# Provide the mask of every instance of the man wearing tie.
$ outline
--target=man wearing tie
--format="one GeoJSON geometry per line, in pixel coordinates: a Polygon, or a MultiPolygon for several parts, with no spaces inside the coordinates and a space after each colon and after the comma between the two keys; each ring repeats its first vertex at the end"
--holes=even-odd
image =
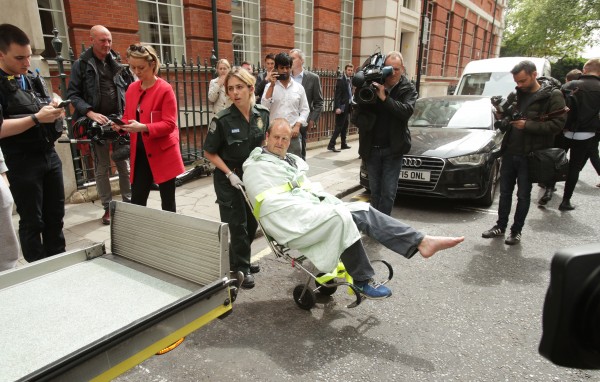
{"type": "Polygon", "coordinates": [[[350,147],[346,142],[347,131],[349,122],[350,107],[352,96],[352,91],[351,78],[353,74],[353,64],[346,64],[342,75],[336,82],[334,102],[334,106],[336,115],[335,124],[335,129],[327,148],[329,150],[335,152],[341,152],[335,148],[337,137],[341,135],[341,149],[349,149],[350,147]]]}

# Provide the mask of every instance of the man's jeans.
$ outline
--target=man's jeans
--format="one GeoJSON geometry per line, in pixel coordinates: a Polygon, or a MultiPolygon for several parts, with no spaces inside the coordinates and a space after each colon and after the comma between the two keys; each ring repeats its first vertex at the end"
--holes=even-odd
{"type": "Polygon", "coordinates": [[[374,146],[371,150],[370,156],[366,163],[369,179],[369,186],[371,193],[370,203],[372,207],[387,215],[390,215],[394,204],[397,190],[399,177],[402,165],[402,156],[394,157],[391,154],[391,148],[380,148],[374,146]]]}
{"type": "MultiPolygon", "coordinates": [[[[112,199],[112,193],[109,176],[110,168],[110,159],[109,146],[114,143],[108,139],[104,145],[93,143],[91,145],[93,154],[95,169],[95,176],[97,191],[98,195],[105,210],[108,210],[109,203],[112,199]]],[[[130,169],[129,160],[125,160],[115,162],[118,171],[120,191],[124,202],[130,202],[131,198],[131,187],[129,177],[130,169]]]]}
{"type": "Polygon", "coordinates": [[[511,232],[521,233],[529,210],[530,204],[532,185],[529,181],[528,176],[527,156],[506,154],[502,156],[502,163],[500,173],[500,191],[497,226],[506,229],[510,213],[515,183],[518,187],[517,192],[517,204],[514,218],[514,222],[511,228],[511,232]]]}

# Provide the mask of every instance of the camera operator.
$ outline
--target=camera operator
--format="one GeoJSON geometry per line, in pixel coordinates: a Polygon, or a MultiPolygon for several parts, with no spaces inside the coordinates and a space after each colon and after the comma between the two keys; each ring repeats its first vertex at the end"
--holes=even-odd
{"type": "MultiPolygon", "coordinates": [[[[28,36],[19,28],[10,24],[1,24],[0,29],[0,101],[4,120],[0,134],[0,145],[5,156],[11,191],[20,216],[19,227],[19,236],[23,255],[26,261],[33,262],[65,251],[65,239],[62,231],[64,214],[64,190],[61,161],[54,148],[54,143],[62,134],[62,119],[65,109],[54,107],[58,104],[51,100],[49,92],[43,79],[29,71],[32,52],[28,36]]],[[[2,242],[3,247],[9,244],[2,242]]]]}
{"type": "MultiPolygon", "coordinates": [[[[73,63],[67,96],[72,102],[75,110],[72,120],[77,121],[80,117],[85,116],[101,125],[106,125],[109,121],[108,115],[122,115],[123,109],[125,92],[129,82],[128,77],[124,75],[124,67],[115,60],[111,49],[112,43],[112,36],[108,29],[100,25],[96,25],[90,29],[90,36],[92,47],[86,50],[78,60],[73,63]]],[[[106,225],[110,224],[109,204],[112,199],[112,194],[109,176],[110,170],[110,161],[109,148],[112,143],[113,151],[117,148],[115,142],[110,140],[92,141],[91,145],[94,161],[96,186],[99,197],[104,208],[104,212],[101,222],[106,225]]],[[[129,179],[129,159],[115,161],[118,172],[120,189],[123,201],[127,202],[131,201],[131,187],[129,179]]]]}
{"type": "Polygon", "coordinates": [[[371,192],[371,206],[385,214],[390,215],[395,200],[402,163],[402,156],[410,150],[410,133],[406,124],[413,113],[415,103],[418,95],[414,86],[405,75],[405,70],[401,53],[392,50],[386,57],[383,66],[392,66],[393,73],[386,77],[382,85],[373,81],[372,85],[377,89],[377,98],[375,104],[362,104],[352,105],[355,110],[352,119],[353,123],[359,128],[359,154],[366,163],[369,176],[369,185],[371,192]]]}
{"type": "Polygon", "coordinates": [[[507,98],[507,103],[514,104],[515,112],[510,115],[500,115],[503,119],[499,127],[505,134],[503,138],[501,149],[502,161],[500,172],[500,194],[498,212],[498,219],[495,226],[481,234],[483,238],[504,237],[508,223],[515,183],[517,184],[517,203],[513,223],[510,234],[504,243],[511,246],[521,242],[521,233],[529,209],[532,185],[529,181],[527,155],[535,150],[553,147],[555,135],[561,131],[566,121],[566,114],[561,113],[548,119],[540,117],[565,109],[565,101],[561,91],[548,80],[538,80],[536,67],[533,62],[525,60],[516,65],[511,71],[516,85],[516,92],[512,92],[507,98]]]}

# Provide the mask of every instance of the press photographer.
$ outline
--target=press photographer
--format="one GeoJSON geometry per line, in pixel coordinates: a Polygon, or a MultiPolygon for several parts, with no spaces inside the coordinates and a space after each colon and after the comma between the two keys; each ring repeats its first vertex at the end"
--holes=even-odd
{"type": "Polygon", "coordinates": [[[512,245],[520,243],[525,220],[529,210],[532,186],[528,166],[528,155],[534,151],[553,147],[554,136],[562,130],[566,119],[564,112],[565,106],[565,101],[561,91],[550,80],[538,78],[535,64],[529,60],[525,60],[516,65],[511,71],[516,85],[516,91],[510,94],[504,104],[504,112],[499,113],[501,127],[506,128],[501,147],[502,163],[500,171],[500,193],[497,222],[493,227],[482,233],[482,238],[504,237],[508,223],[514,188],[517,183],[517,202],[515,214],[509,237],[505,239],[505,244],[512,245]]]}
{"type": "Polygon", "coordinates": [[[393,51],[384,57],[379,52],[370,57],[354,76],[353,83],[357,88],[355,92],[351,122],[359,128],[359,154],[366,164],[369,175],[369,187],[371,191],[371,206],[385,214],[390,215],[396,195],[398,181],[402,164],[402,156],[410,150],[411,144],[410,133],[407,126],[408,119],[411,117],[418,94],[414,86],[405,75],[405,69],[401,52],[393,51]]]}
{"type": "MultiPolygon", "coordinates": [[[[122,115],[126,89],[133,79],[131,73],[127,68],[115,60],[116,53],[112,51],[112,36],[109,30],[103,26],[97,25],[90,29],[90,39],[92,46],[84,52],[78,60],[73,62],[67,96],[72,101],[74,108],[73,120],[77,121],[82,117],[86,117],[100,125],[106,125],[109,121],[108,115],[122,115]]],[[[112,199],[112,194],[109,176],[111,167],[109,152],[111,142],[108,138],[103,145],[92,142],[91,147],[93,155],[97,190],[104,209],[102,224],[110,225],[110,216],[108,210],[109,203],[112,199]]],[[[129,158],[115,162],[119,177],[119,185],[123,200],[127,202],[131,201],[131,189],[129,177],[129,158]]],[[[118,147],[113,144],[113,152],[118,147]]]]}

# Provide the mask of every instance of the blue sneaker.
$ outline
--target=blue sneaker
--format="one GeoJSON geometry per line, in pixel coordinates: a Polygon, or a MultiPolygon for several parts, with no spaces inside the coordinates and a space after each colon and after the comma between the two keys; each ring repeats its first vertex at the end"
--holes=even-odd
{"type": "Polygon", "coordinates": [[[354,284],[361,292],[366,298],[373,299],[383,299],[388,297],[392,295],[392,291],[384,285],[376,282],[373,279],[365,281],[359,282],[355,282],[354,284]]]}

